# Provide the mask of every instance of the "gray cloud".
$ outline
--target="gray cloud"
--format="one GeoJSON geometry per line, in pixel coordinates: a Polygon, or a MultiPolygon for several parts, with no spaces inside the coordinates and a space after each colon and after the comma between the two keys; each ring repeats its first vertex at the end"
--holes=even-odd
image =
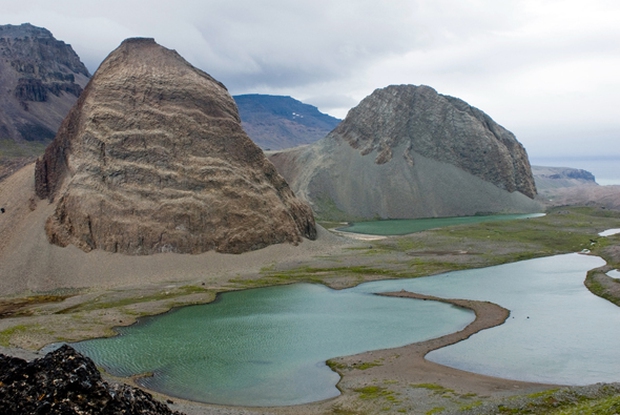
{"type": "Polygon", "coordinates": [[[49,28],[57,38],[71,43],[91,71],[125,38],[135,36],[154,37],[160,44],[176,50],[189,61],[224,83],[233,94],[257,92],[290,95],[340,117],[376,88],[399,83],[428,84],[442,93],[459,97],[487,112],[500,123],[517,134],[530,153],[545,155],[559,152],[558,141],[564,153],[620,154],[617,142],[620,130],[615,101],[620,92],[620,25],[620,4],[612,0],[504,0],[396,0],[381,2],[367,0],[315,1],[263,0],[179,0],[175,2],[160,0],[109,0],[102,2],[91,0],[35,0],[20,2],[0,0],[6,24],[28,22],[49,28]]]}

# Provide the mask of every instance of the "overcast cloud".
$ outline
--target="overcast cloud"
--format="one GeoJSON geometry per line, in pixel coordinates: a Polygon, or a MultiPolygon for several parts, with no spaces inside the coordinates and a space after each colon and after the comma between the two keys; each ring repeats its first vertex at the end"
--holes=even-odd
{"type": "Polygon", "coordinates": [[[175,0],[101,0],[0,0],[3,24],[29,23],[47,28],[59,39],[71,44],[92,73],[101,61],[126,38],[135,36],[154,37],[157,42],[178,52],[189,61],[225,84],[232,94],[265,93],[293,96],[339,118],[375,89],[392,84],[427,84],[444,94],[458,97],[479,108],[514,133],[533,157],[570,156],[620,156],[620,112],[617,102],[620,92],[620,2],[616,0],[401,0],[379,2],[374,0],[175,0]]]}

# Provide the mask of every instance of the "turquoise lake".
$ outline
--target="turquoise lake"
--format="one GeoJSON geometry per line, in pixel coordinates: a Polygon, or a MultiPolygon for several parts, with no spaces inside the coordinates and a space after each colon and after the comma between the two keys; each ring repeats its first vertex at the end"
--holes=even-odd
{"type": "Polygon", "coordinates": [[[340,377],[324,364],[328,358],[354,354],[369,350],[400,346],[440,336],[463,328],[474,319],[473,313],[442,303],[390,298],[346,290],[336,291],[320,285],[297,284],[292,285],[225,293],[210,305],[184,307],[160,316],[145,319],[131,327],[118,329],[119,336],[74,344],[75,348],[87,355],[113,375],[124,376],[153,372],[154,376],[141,379],[140,383],[148,388],[183,398],[212,403],[256,406],[289,405],[316,401],[336,396],[340,393],[335,386],[340,377]]]}
{"type": "Polygon", "coordinates": [[[143,386],[174,396],[211,403],[255,406],[288,405],[316,401],[336,396],[338,376],[324,364],[328,358],[377,349],[395,347],[457,331],[473,320],[473,313],[442,303],[375,296],[376,292],[406,290],[450,298],[466,298],[492,301],[511,310],[511,316],[504,325],[480,332],[464,342],[429,353],[428,360],[465,370],[513,379],[573,385],[620,381],[620,310],[612,304],[591,294],[582,284],[587,270],[603,265],[601,258],[577,254],[568,254],[475,270],[461,271],[430,277],[367,283],[347,290],[335,291],[319,285],[302,284],[242,291],[223,294],[212,304],[182,308],[160,316],[145,319],[131,327],[119,329],[119,337],[76,343],[75,347],[114,375],[127,376],[149,372],[154,376],[140,379],[143,386]]]}
{"type": "Polygon", "coordinates": [[[338,228],[339,231],[382,236],[397,235],[404,235],[421,231],[450,226],[472,224],[485,222],[500,221],[534,218],[544,216],[543,212],[534,214],[523,214],[476,216],[452,217],[413,219],[402,219],[356,222],[344,227],[338,228]]]}

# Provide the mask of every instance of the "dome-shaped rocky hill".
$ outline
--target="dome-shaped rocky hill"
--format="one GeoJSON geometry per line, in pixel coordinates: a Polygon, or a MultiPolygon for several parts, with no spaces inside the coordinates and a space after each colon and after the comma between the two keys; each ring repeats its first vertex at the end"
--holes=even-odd
{"type": "Polygon", "coordinates": [[[536,189],[526,151],[510,132],[495,122],[485,113],[456,98],[439,94],[428,86],[398,85],[376,90],[348,113],[347,118],[323,139],[310,146],[274,153],[270,158],[298,195],[308,200],[319,217],[327,219],[350,220],[376,218],[411,218],[473,215],[481,213],[537,212],[542,208],[534,199],[536,189]]]}

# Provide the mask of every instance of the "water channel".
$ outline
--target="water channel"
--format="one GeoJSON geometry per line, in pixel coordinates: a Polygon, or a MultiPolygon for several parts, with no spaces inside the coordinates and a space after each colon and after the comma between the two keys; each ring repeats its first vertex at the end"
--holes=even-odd
{"type": "Polygon", "coordinates": [[[577,254],[568,254],[476,270],[460,271],[432,277],[367,283],[347,290],[335,291],[319,285],[302,284],[242,291],[222,294],[214,304],[181,308],[161,316],[144,319],[134,326],[120,329],[118,337],[77,343],[75,347],[116,376],[127,376],[149,372],[154,375],[139,380],[144,386],[173,396],[213,403],[254,406],[299,404],[336,396],[338,376],[323,363],[329,358],[368,350],[395,347],[459,330],[473,320],[472,313],[443,303],[379,297],[372,293],[404,289],[447,298],[466,298],[493,301],[511,310],[511,317],[504,325],[478,333],[466,341],[429,353],[429,360],[461,369],[513,379],[568,384],[620,381],[620,308],[591,294],[582,284],[587,270],[603,265],[601,258],[577,254]]]}
{"type": "Polygon", "coordinates": [[[536,213],[534,214],[517,214],[485,215],[454,217],[431,218],[415,219],[398,219],[356,222],[345,227],[337,228],[338,231],[363,234],[387,236],[392,235],[404,235],[421,231],[450,226],[510,220],[535,218],[546,215],[543,213],[536,213]]]}

